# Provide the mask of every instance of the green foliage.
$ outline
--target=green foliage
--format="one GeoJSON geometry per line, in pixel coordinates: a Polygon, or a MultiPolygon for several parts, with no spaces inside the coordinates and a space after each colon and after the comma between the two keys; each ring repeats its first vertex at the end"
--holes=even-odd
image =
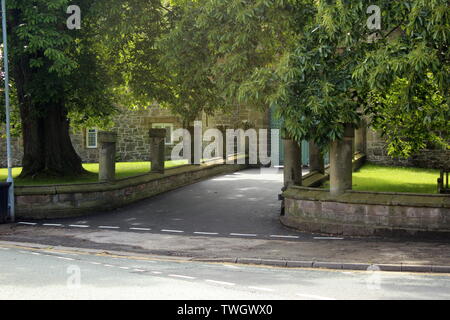
{"type": "MultiPolygon", "coordinates": [[[[69,111],[75,114],[84,114],[78,120],[86,120],[92,117],[103,118],[114,112],[112,93],[111,70],[101,57],[105,52],[104,40],[99,32],[100,25],[105,22],[98,19],[97,13],[101,6],[106,6],[106,1],[93,2],[88,0],[81,0],[76,3],[81,7],[82,17],[82,28],[78,30],[69,30],[66,26],[67,15],[66,10],[70,2],[66,0],[38,0],[28,1],[12,0],[7,2],[9,45],[11,67],[12,91],[13,97],[12,102],[13,110],[17,109],[18,99],[13,98],[18,95],[16,88],[20,81],[21,94],[29,105],[33,105],[33,112],[37,115],[44,115],[52,110],[48,106],[57,104],[62,105],[69,111]],[[22,74],[24,70],[28,70],[26,74],[22,74]]],[[[13,123],[19,119],[13,118],[13,123]]]]}
{"type": "Polygon", "coordinates": [[[364,113],[370,113],[374,120],[373,125],[383,129],[390,142],[390,154],[408,156],[430,142],[445,143],[448,130],[443,130],[448,121],[448,75],[448,59],[449,19],[447,0],[404,0],[400,1],[382,0],[377,2],[382,11],[382,31],[368,30],[367,23],[369,2],[362,0],[349,1],[305,0],[205,0],[200,1],[173,1],[174,6],[181,7],[180,17],[163,43],[165,55],[164,63],[171,72],[171,76],[177,89],[173,96],[178,100],[178,110],[185,108],[184,113],[191,111],[195,114],[201,110],[229,109],[236,104],[245,104],[260,108],[275,107],[277,116],[284,120],[284,127],[288,134],[299,141],[304,139],[313,140],[324,149],[331,141],[342,138],[346,124],[357,126],[364,113]],[[396,117],[387,116],[395,110],[399,111],[403,122],[410,122],[399,129],[396,117]],[[401,90],[397,90],[396,79],[406,79],[401,90]],[[374,106],[373,97],[389,93],[387,95],[374,106]],[[425,119],[426,124],[413,126],[418,119],[425,119]],[[429,73],[433,75],[433,84],[429,83],[429,73]]]}
{"type": "Polygon", "coordinates": [[[439,90],[435,79],[431,73],[429,73],[426,80],[416,86],[414,95],[410,101],[407,100],[408,95],[404,92],[410,88],[408,80],[398,78],[389,89],[387,92],[373,91],[370,97],[367,112],[372,115],[372,123],[374,127],[380,130],[387,139],[388,147],[388,154],[394,157],[408,158],[417,150],[428,148],[449,148],[448,138],[450,135],[450,109],[444,98],[439,90]],[[408,112],[405,112],[404,106],[409,104],[413,106],[408,112]]]}

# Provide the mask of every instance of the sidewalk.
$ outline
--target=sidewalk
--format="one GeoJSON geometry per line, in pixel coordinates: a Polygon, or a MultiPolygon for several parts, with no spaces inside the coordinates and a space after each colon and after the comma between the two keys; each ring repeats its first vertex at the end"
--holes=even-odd
{"type": "Polygon", "coordinates": [[[407,241],[363,239],[335,240],[311,240],[293,241],[250,239],[218,237],[190,236],[126,232],[106,230],[73,230],[44,227],[35,228],[26,226],[8,225],[0,225],[0,241],[32,244],[101,250],[107,252],[119,251],[131,254],[138,254],[168,257],[181,257],[188,260],[273,265],[271,266],[365,270],[372,264],[379,266],[382,271],[437,272],[450,273],[450,243],[446,242],[407,241]]]}

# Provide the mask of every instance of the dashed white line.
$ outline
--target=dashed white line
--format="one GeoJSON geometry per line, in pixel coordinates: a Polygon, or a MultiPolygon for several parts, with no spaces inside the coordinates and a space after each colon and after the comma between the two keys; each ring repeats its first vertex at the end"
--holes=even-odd
{"type": "Polygon", "coordinates": [[[58,259],[70,261],[74,261],[75,259],[64,257],[57,257],[58,259]]]}
{"type": "Polygon", "coordinates": [[[184,233],[184,231],[179,230],[163,229],[162,228],[161,232],[165,232],[176,233],[184,233]]]}
{"type": "Polygon", "coordinates": [[[37,225],[37,223],[23,222],[18,222],[18,224],[27,225],[34,225],[32,226],[37,225]]]}
{"type": "Polygon", "coordinates": [[[97,228],[104,229],[120,229],[120,227],[116,226],[100,226],[97,228]]]}
{"type": "Polygon", "coordinates": [[[145,272],[145,270],[139,269],[133,269],[133,271],[138,272],[145,272]]]}
{"type": "Polygon", "coordinates": [[[252,286],[248,286],[249,289],[257,290],[261,291],[272,292],[275,290],[267,288],[252,286]]]}
{"type": "Polygon", "coordinates": [[[159,274],[157,275],[162,274],[162,272],[156,271],[152,271],[151,273],[155,274],[159,274]]]}
{"type": "Polygon", "coordinates": [[[186,276],[182,275],[172,274],[167,275],[170,277],[180,278],[183,279],[187,279],[192,280],[196,278],[194,277],[186,276]]]}
{"type": "Polygon", "coordinates": [[[105,267],[115,267],[113,265],[105,264],[102,265],[105,267]]]}
{"type": "Polygon", "coordinates": [[[344,240],[344,238],[334,237],[314,237],[315,240],[344,240]]]}
{"type": "Polygon", "coordinates": [[[62,227],[64,225],[60,224],[43,224],[43,226],[59,227],[62,227]]]}
{"type": "Polygon", "coordinates": [[[194,234],[205,235],[218,235],[218,233],[210,232],[194,232],[194,234]]]}
{"type": "Polygon", "coordinates": [[[307,294],[303,294],[297,293],[296,295],[300,297],[306,298],[308,299],[325,300],[335,300],[337,299],[322,296],[307,294]]]}
{"type": "Polygon", "coordinates": [[[89,228],[89,225],[69,225],[69,227],[82,228],[89,228]]]}
{"type": "Polygon", "coordinates": [[[9,250],[9,248],[4,248],[0,247],[0,250],[9,250]]]}
{"type": "Polygon", "coordinates": [[[131,229],[129,230],[144,231],[151,231],[151,229],[149,228],[141,228],[133,227],[128,229],[131,229]]]}
{"type": "Polygon", "coordinates": [[[212,280],[208,279],[204,281],[212,283],[216,284],[221,285],[223,285],[234,286],[235,284],[235,283],[220,281],[212,280]]]}
{"type": "Polygon", "coordinates": [[[256,234],[246,234],[234,233],[230,233],[230,236],[236,236],[251,237],[255,237],[258,235],[256,234]]]}
{"type": "Polygon", "coordinates": [[[90,262],[90,264],[95,265],[101,265],[101,263],[97,262],[90,262]]]}
{"type": "Polygon", "coordinates": [[[118,267],[121,269],[128,270],[131,268],[127,267],[118,267]]]}
{"type": "Polygon", "coordinates": [[[283,235],[270,235],[271,238],[282,238],[295,239],[299,239],[299,236],[295,236],[283,235]]]}

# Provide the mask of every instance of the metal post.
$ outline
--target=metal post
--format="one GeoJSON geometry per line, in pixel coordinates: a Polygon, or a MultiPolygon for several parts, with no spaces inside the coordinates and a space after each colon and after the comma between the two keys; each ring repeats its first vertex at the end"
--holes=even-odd
{"type": "Polygon", "coordinates": [[[6,0],[1,0],[2,12],[2,20],[3,42],[3,52],[4,70],[5,92],[5,100],[6,122],[7,148],[7,155],[8,175],[7,182],[11,183],[9,190],[9,195],[8,199],[9,203],[9,213],[10,219],[13,223],[15,219],[14,196],[14,182],[12,174],[12,157],[11,146],[10,123],[10,111],[9,88],[9,70],[8,57],[7,34],[6,11],[6,0]]]}

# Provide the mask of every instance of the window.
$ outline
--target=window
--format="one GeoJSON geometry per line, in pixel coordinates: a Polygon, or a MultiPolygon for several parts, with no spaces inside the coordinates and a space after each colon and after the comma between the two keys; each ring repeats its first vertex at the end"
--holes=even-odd
{"type": "Polygon", "coordinates": [[[97,138],[98,130],[94,128],[90,128],[86,129],[86,147],[89,148],[97,148],[97,138]]]}
{"type": "Polygon", "coordinates": [[[173,131],[173,124],[167,123],[154,123],[152,126],[152,128],[161,129],[166,129],[166,133],[165,144],[168,145],[172,145],[173,143],[173,139],[172,135],[173,131]]]}

